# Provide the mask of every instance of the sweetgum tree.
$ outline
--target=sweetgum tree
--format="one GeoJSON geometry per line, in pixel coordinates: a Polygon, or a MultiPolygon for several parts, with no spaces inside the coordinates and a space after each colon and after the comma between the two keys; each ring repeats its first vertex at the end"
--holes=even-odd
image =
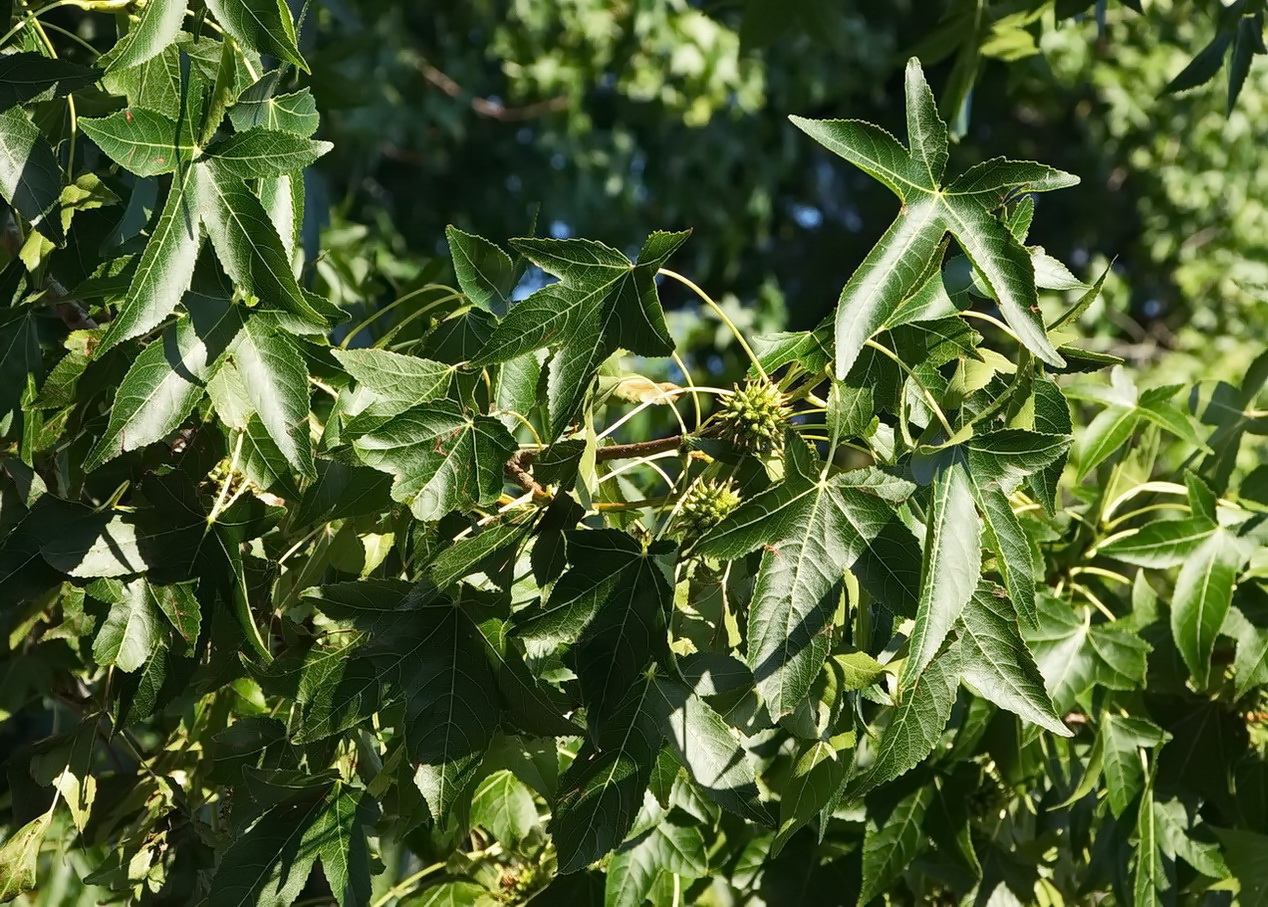
{"type": "Polygon", "coordinates": [[[1027,239],[1038,193],[1075,186],[1076,178],[1038,163],[997,158],[948,171],[948,133],[918,62],[906,67],[906,143],[865,121],[796,119],[791,124],[897,194],[899,213],[816,330],[736,339],[751,365],[739,384],[719,388],[679,358],[657,295],[661,280],[680,282],[721,315],[712,298],[668,265],[688,234],[656,232],[621,251],[593,240],[523,237],[502,245],[450,228],[451,273],[358,320],[311,289],[298,234],[305,200],[302,170],[326,152],[289,12],[274,0],[80,4],[118,13],[118,42],[90,61],[28,9],[13,22],[0,63],[0,190],[9,206],[0,289],[0,620],[0,731],[6,744],[0,896],[29,903],[290,904],[702,903],[1261,903],[1268,888],[1268,765],[1263,761],[1268,612],[1263,575],[1268,473],[1253,464],[1268,357],[1260,357],[1239,385],[1138,387],[1112,357],[1079,348],[1072,326],[1098,293],[1027,239]],[[638,374],[651,357],[677,357],[680,381],[656,383],[638,374]]]}

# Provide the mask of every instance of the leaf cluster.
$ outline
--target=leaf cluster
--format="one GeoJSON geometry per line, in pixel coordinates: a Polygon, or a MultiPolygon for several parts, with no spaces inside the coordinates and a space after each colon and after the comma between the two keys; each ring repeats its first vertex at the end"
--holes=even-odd
{"type": "Polygon", "coordinates": [[[636,373],[641,360],[676,355],[658,284],[677,279],[726,312],[667,264],[688,234],[656,231],[631,252],[586,239],[513,238],[507,247],[451,227],[451,269],[361,322],[310,287],[303,249],[304,169],[326,151],[288,7],[273,0],[149,0],[93,68],[58,58],[33,14],[7,66],[0,184],[16,239],[0,281],[0,660],[0,731],[18,738],[7,764],[0,898],[37,891],[55,853],[87,865],[81,883],[138,903],[279,904],[706,903],[716,887],[773,904],[813,893],[825,903],[1172,902],[1239,887],[1245,902],[1264,889],[1264,704],[1268,657],[1261,555],[1268,486],[1237,454],[1265,429],[1256,401],[1268,374],[1263,356],[1242,382],[1177,402],[1180,386],[1138,389],[1111,357],[1080,348],[1070,326],[1098,295],[1028,238],[1037,193],[1075,185],[1069,173],[999,157],[945,179],[950,135],[916,60],[905,70],[907,143],[864,121],[793,119],[796,126],[900,197],[897,219],[846,283],[834,314],[815,330],[741,339],[752,369],[742,388],[711,387],[703,374],[657,384],[636,373]],[[675,430],[619,442],[638,413],[656,407],[675,430]],[[63,142],[49,104],[75,124],[63,142]]]}

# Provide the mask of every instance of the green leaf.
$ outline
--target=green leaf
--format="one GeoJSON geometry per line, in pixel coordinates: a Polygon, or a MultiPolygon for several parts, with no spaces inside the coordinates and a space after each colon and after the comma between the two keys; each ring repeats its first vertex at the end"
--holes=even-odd
{"type": "MultiPolygon", "coordinates": [[[[1189,812],[1184,803],[1176,798],[1165,802],[1154,802],[1152,806],[1158,842],[1163,852],[1172,859],[1180,857],[1204,875],[1220,880],[1230,874],[1217,843],[1209,840],[1196,840],[1189,835],[1190,828],[1197,823],[1190,820],[1189,812]]],[[[1152,778],[1148,784],[1152,791],[1152,778]]]]}
{"type": "Polygon", "coordinates": [[[576,566],[554,586],[543,624],[526,625],[528,636],[571,615],[590,613],[574,647],[575,668],[591,734],[596,739],[602,737],[617,705],[644,674],[653,658],[667,658],[666,617],[672,602],[672,588],[655,558],[664,548],[646,550],[635,540],[617,529],[567,532],[569,560],[576,566]]]}
{"type": "Polygon", "coordinates": [[[477,883],[466,881],[448,881],[427,887],[417,896],[408,901],[409,907],[494,907],[499,903],[487,889],[477,883]]]}
{"type": "MultiPolygon", "coordinates": [[[[893,506],[913,491],[915,486],[870,468],[821,478],[818,458],[802,439],[788,436],[785,480],[741,505],[698,542],[698,550],[705,555],[734,559],[765,545],[749,615],[747,661],[773,719],[790,714],[806,696],[828,653],[831,639],[824,631],[835,612],[845,569],[854,567],[872,542],[893,532],[911,534],[899,522],[893,506]]],[[[866,574],[859,578],[867,585],[878,585],[866,574]]],[[[880,600],[888,606],[893,594],[880,600]]]]}
{"type": "Polygon", "coordinates": [[[603,907],[642,907],[653,894],[655,883],[662,874],[672,874],[687,880],[705,877],[709,871],[705,839],[699,826],[678,824],[667,817],[620,846],[613,855],[607,867],[603,907]]]}
{"type": "MultiPolygon", "coordinates": [[[[441,552],[427,567],[438,589],[445,589],[479,569],[499,553],[505,553],[513,558],[515,552],[510,550],[527,534],[531,524],[528,520],[511,518],[484,526],[478,533],[459,540],[441,552]]],[[[492,574],[494,567],[487,571],[492,574]]]]}
{"type": "Polygon", "coordinates": [[[478,366],[503,362],[540,348],[553,349],[548,387],[551,436],[558,436],[576,416],[600,364],[620,347],[641,355],[666,356],[673,351],[655,285],[655,274],[689,234],[657,232],[648,237],[635,263],[604,244],[586,240],[514,239],[511,244],[521,254],[559,280],[512,306],[472,364],[478,366]]]}
{"type": "Polygon", "coordinates": [[[622,704],[613,710],[604,747],[588,742],[584,744],[560,779],[560,789],[549,827],[558,854],[559,872],[566,873],[579,871],[616,848],[630,831],[643,801],[662,739],[648,710],[649,683],[641,682],[631,689],[622,704]]]}
{"type": "Polygon", "coordinates": [[[8,902],[25,893],[36,890],[39,854],[53,817],[53,809],[41,815],[10,834],[0,849],[0,903],[8,902]]]}
{"type": "Polygon", "coordinates": [[[1237,903],[1243,907],[1265,907],[1268,903],[1268,835],[1241,829],[1217,829],[1214,833],[1223,845],[1224,857],[1229,869],[1240,885],[1237,903]]]}
{"type": "Polygon", "coordinates": [[[119,343],[152,330],[171,314],[190,285],[203,236],[198,206],[197,167],[187,167],[174,177],[166,201],[128,288],[127,295],[97,348],[98,356],[119,343]]]}
{"type": "Polygon", "coordinates": [[[979,588],[967,604],[959,620],[958,633],[964,682],[985,699],[1061,736],[1071,736],[1071,732],[1059,718],[1045,689],[1043,679],[1028,648],[1022,639],[1014,613],[1006,598],[998,598],[987,589],[979,588]]]}
{"type": "Polygon", "coordinates": [[[37,319],[30,308],[7,314],[0,326],[0,418],[20,406],[28,375],[38,378],[43,376],[43,355],[41,350],[37,319]]]}
{"type": "Polygon", "coordinates": [[[758,800],[757,773],[753,758],[742,746],[735,733],[703,699],[678,683],[658,678],[653,681],[655,692],[660,698],[662,730],[695,783],[713,800],[735,813],[753,821],[771,825],[771,817],[758,800]]]}
{"type": "Polygon", "coordinates": [[[885,815],[869,814],[863,840],[863,889],[858,902],[864,905],[889,888],[902,873],[906,871],[922,848],[926,837],[924,822],[926,813],[935,793],[932,785],[925,785],[904,797],[885,815]]]}
{"type": "Polygon", "coordinates": [[[838,299],[836,322],[836,377],[846,378],[868,339],[876,334],[917,285],[947,232],[951,233],[987,283],[1011,328],[1034,355],[1053,366],[1065,364],[1048,338],[1038,313],[1034,269],[1028,252],[991,211],[1018,190],[1041,191],[1073,185],[1077,179],[1038,164],[995,159],[976,166],[944,186],[941,175],[947,159],[947,134],[918,61],[912,58],[906,70],[907,120],[911,152],[882,129],[855,121],[815,121],[792,117],[793,123],[834,152],[888,186],[904,203],[898,218],[855,271],[838,299]]]}
{"type": "Polygon", "coordinates": [[[247,318],[228,352],[242,376],[248,397],[269,435],[289,464],[303,476],[312,476],[314,472],[309,426],[310,396],[307,367],[302,353],[295,342],[266,316],[256,314],[247,318]]]}
{"type": "Polygon", "coordinates": [[[831,660],[842,673],[842,691],[861,690],[877,682],[887,671],[886,667],[865,652],[860,651],[844,654],[833,655],[831,660]]]}
{"type": "Polygon", "coordinates": [[[1204,518],[1185,518],[1172,520],[1156,520],[1127,535],[1118,538],[1100,548],[1102,554],[1136,566],[1154,568],[1166,568],[1183,564],[1201,548],[1216,531],[1212,522],[1204,518]]]}
{"type": "Polygon", "coordinates": [[[62,176],[52,149],[39,130],[21,108],[12,107],[0,112],[0,193],[24,219],[33,224],[44,237],[59,246],[65,242],[60,213],[56,208],[62,191],[62,176]]]}
{"type": "Polygon", "coordinates": [[[116,577],[161,570],[184,578],[197,550],[199,526],[195,522],[175,527],[156,519],[151,511],[94,511],[86,507],[45,496],[32,511],[28,521],[39,523],[40,553],[46,562],[55,569],[74,577],[116,577]]]}
{"type": "Polygon", "coordinates": [[[455,371],[454,367],[426,359],[375,349],[336,350],[331,351],[339,362],[358,383],[373,391],[376,401],[369,411],[377,416],[388,417],[396,415],[414,406],[437,399],[444,394],[455,371]]]}
{"type": "Polygon", "coordinates": [[[775,852],[782,848],[795,833],[818,816],[822,822],[842,786],[849,768],[849,759],[828,740],[806,741],[804,750],[795,760],[790,778],[783,790],[780,800],[779,830],[771,849],[775,852]]]}
{"type": "Polygon", "coordinates": [[[975,436],[964,444],[968,462],[975,484],[983,488],[997,487],[1005,493],[1012,493],[1023,480],[1057,461],[1069,448],[1071,441],[1070,435],[1055,435],[1016,429],[1005,429],[975,436]]]}
{"type": "Polygon", "coordinates": [[[0,112],[16,106],[63,96],[77,89],[90,85],[98,79],[100,71],[64,60],[51,58],[35,52],[20,51],[0,55],[0,112]]]}
{"type": "Polygon", "coordinates": [[[465,413],[456,403],[444,401],[410,409],[353,442],[358,457],[367,465],[395,476],[392,499],[409,504],[417,520],[436,521],[452,510],[495,501],[503,487],[503,467],[516,448],[515,440],[496,418],[465,413]]]}
{"type": "Polygon", "coordinates": [[[229,136],[207,147],[205,156],[215,160],[224,172],[245,179],[285,175],[299,171],[309,166],[333,147],[329,142],[314,141],[289,131],[263,128],[253,128],[229,136]]]}
{"type": "Polygon", "coordinates": [[[236,131],[243,132],[259,127],[271,130],[282,130],[306,137],[311,136],[317,129],[319,122],[315,99],[308,87],[293,93],[277,96],[273,94],[279,79],[279,72],[275,70],[267,73],[241,93],[229,111],[229,117],[236,131]]]}
{"type": "Polygon", "coordinates": [[[318,855],[307,833],[325,809],[325,798],[309,796],[273,807],[247,832],[236,837],[220,859],[212,879],[207,903],[213,907],[289,907],[299,895],[318,855]]]}
{"type": "Polygon", "coordinates": [[[324,739],[356,726],[367,719],[380,705],[380,677],[368,658],[359,657],[360,635],[346,632],[322,644],[314,644],[311,648],[292,650],[272,663],[258,679],[262,686],[293,699],[295,707],[291,715],[290,727],[293,741],[301,744],[324,739]]]}
{"type": "Polygon", "coordinates": [[[1018,615],[1032,627],[1039,626],[1035,602],[1035,588],[1036,584],[1032,546],[1006,495],[997,488],[980,493],[985,545],[996,555],[996,569],[1003,579],[1009,596],[1018,615]]]}
{"type": "Polygon", "coordinates": [[[1039,600],[1039,629],[1024,628],[1023,635],[1032,652],[1059,714],[1071,708],[1079,696],[1096,685],[1118,690],[1135,690],[1144,687],[1149,644],[1136,633],[1113,624],[1092,624],[1090,608],[1072,608],[1068,603],[1044,594],[1039,600]]]}
{"type": "Polygon", "coordinates": [[[127,69],[145,63],[161,53],[177,39],[184,21],[186,10],[186,0],[152,0],[142,8],[139,19],[119,42],[99,61],[110,72],[127,69]]]}
{"type": "Polygon", "coordinates": [[[348,465],[320,458],[317,462],[317,479],[304,490],[295,519],[297,524],[314,524],[342,518],[378,513],[390,507],[391,477],[368,467],[348,465]]]}
{"type": "MultiPolygon", "coordinates": [[[[1059,386],[1049,378],[1036,378],[1034,382],[1034,430],[1043,433],[1069,436],[1072,431],[1072,422],[1069,405],[1059,386]]],[[[1028,477],[1027,482],[1028,486],[1050,515],[1055,511],[1057,486],[1068,459],[1068,453],[1063,452],[1048,466],[1028,477]]]]}
{"type": "Polygon", "coordinates": [[[905,692],[898,706],[889,712],[889,720],[880,736],[874,761],[845,785],[842,798],[852,803],[872,789],[909,771],[926,758],[933,749],[945,728],[955,701],[961,670],[961,660],[958,647],[952,646],[940,653],[917,678],[914,686],[905,692]]]}
{"type": "Polygon", "coordinates": [[[1139,749],[1157,747],[1170,738],[1169,734],[1145,718],[1104,714],[1099,731],[1100,741],[1103,751],[1103,767],[1106,783],[1105,787],[1111,811],[1115,817],[1120,816],[1144,786],[1144,774],[1139,749]]]}
{"type": "Polygon", "coordinates": [[[462,292],[476,305],[498,314],[503,312],[513,289],[514,267],[511,259],[502,249],[482,237],[464,232],[451,225],[445,229],[455,273],[462,292]]]}
{"type": "Polygon", "coordinates": [[[575,703],[531,671],[518,650],[509,640],[506,623],[492,618],[479,624],[478,628],[484,639],[487,654],[495,675],[505,710],[506,722],[527,733],[539,736],[578,736],[581,730],[563,716],[574,710],[575,703]]]}
{"type": "Polygon", "coordinates": [[[139,176],[152,176],[174,172],[190,163],[199,150],[182,132],[176,121],[161,113],[140,106],[119,111],[102,118],[83,118],[78,122],[86,135],[96,143],[104,153],[121,166],[139,176]]]}
{"type": "Polygon", "coordinates": [[[368,907],[371,902],[371,860],[361,817],[371,803],[363,792],[338,784],[311,826],[307,830],[300,845],[301,851],[315,851],[332,894],[342,907],[368,907]]]}
{"type": "Polygon", "coordinates": [[[199,603],[190,584],[167,584],[165,585],[151,585],[149,591],[155,603],[187,645],[188,651],[192,652],[194,644],[197,640],[200,632],[202,616],[199,603]]]}
{"type": "Polygon", "coordinates": [[[467,791],[477,775],[481,760],[480,755],[464,755],[447,762],[418,764],[416,768],[413,780],[432,818],[438,823],[446,823],[459,802],[459,797],[467,791]]]}
{"type": "Polygon", "coordinates": [[[91,594],[106,601],[110,606],[109,612],[98,632],[93,645],[93,658],[99,664],[105,666],[113,665],[126,672],[135,671],[144,665],[152,651],[162,643],[162,614],[149,583],[143,576],[126,583],[104,580],[96,582],[90,589],[91,594]]]}
{"type": "Polygon", "coordinates": [[[941,648],[977,586],[981,575],[981,524],[974,501],[974,486],[965,461],[958,453],[942,464],[933,481],[925,537],[920,596],[915,626],[909,641],[909,653],[900,675],[900,689],[910,689],[941,648]]]}
{"type": "Polygon", "coordinates": [[[120,385],[111,408],[109,424],[84,462],[84,472],[90,472],[122,453],[162,440],[178,428],[205,394],[204,384],[212,368],[242,328],[238,309],[220,301],[206,300],[198,305],[190,316],[180,320],[147,346],[132,364],[120,385]]]}
{"type": "Polygon", "coordinates": [[[493,772],[479,783],[472,798],[470,820],[472,824],[482,826],[493,834],[494,838],[505,847],[513,849],[530,834],[539,821],[537,810],[530,791],[511,771],[503,769],[493,772]]]}
{"type": "Polygon", "coordinates": [[[207,6],[226,32],[247,49],[261,53],[273,55],[307,72],[308,67],[299,53],[293,20],[284,0],[207,0],[207,6]]]}
{"type": "MultiPolygon", "coordinates": [[[[370,653],[387,679],[391,696],[403,698],[406,706],[405,738],[411,761],[437,766],[483,755],[499,725],[500,713],[495,682],[484,654],[483,645],[469,619],[451,603],[440,599],[403,614],[377,635],[370,653]]],[[[441,790],[440,802],[448,803],[452,790],[441,790]]],[[[433,814],[442,812],[433,804],[433,814]]]]}
{"type": "Polygon", "coordinates": [[[1136,847],[1135,870],[1133,876],[1133,904],[1141,907],[1162,906],[1160,894],[1169,888],[1159,837],[1159,824],[1153,792],[1153,780],[1151,775],[1146,782],[1136,820],[1136,847]]]}
{"type": "Polygon", "coordinates": [[[317,310],[298,284],[289,255],[268,212],[240,176],[233,174],[218,159],[197,164],[200,174],[197,180],[199,203],[207,232],[222,266],[238,288],[254,296],[265,305],[282,309],[318,327],[325,327],[328,319],[317,310]]]}
{"type": "Polygon", "coordinates": [[[1236,539],[1226,530],[1216,528],[1185,562],[1177,577],[1171,610],[1172,633],[1178,649],[1199,687],[1206,687],[1210,672],[1210,662],[1215,640],[1223,624],[1232,600],[1233,590],[1243,559],[1241,548],[1236,539]]]}

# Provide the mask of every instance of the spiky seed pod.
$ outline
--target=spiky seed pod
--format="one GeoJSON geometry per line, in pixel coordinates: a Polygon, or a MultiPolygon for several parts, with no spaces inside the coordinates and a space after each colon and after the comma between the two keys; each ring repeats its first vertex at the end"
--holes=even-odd
{"type": "Polygon", "coordinates": [[[237,494],[244,484],[247,490],[258,495],[262,490],[259,486],[249,480],[241,470],[231,469],[232,465],[231,458],[226,457],[211,468],[203,482],[204,486],[214,494],[219,492],[222,485],[228,481],[228,495],[237,494]]]}
{"type": "Polygon", "coordinates": [[[780,390],[768,380],[747,381],[743,386],[736,385],[733,393],[724,399],[720,415],[722,425],[721,436],[747,451],[765,453],[782,446],[786,426],[791,413],[780,390]]]}
{"type": "Polygon", "coordinates": [[[693,540],[724,519],[740,502],[740,497],[732,480],[728,479],[724,481],[708,480],[699,482],[690,489],[683,500],[676,521],[676,529],[680,537],[687,541],[693,540]]]}

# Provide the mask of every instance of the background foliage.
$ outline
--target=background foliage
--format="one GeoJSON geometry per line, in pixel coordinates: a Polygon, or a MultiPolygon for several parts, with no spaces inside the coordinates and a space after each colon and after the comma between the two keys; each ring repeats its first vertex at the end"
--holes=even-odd
{"type": "Polygon", "coordinates": [[[543,903],[1258,903],[1267,887],[1265,556],[1263,211],[1256,143],[1265,99],[1261,2],[1042,2],[846,3],[475,3],[24,0],[0,5],[0,191],[8,205],[0,293],[0,729],[5,751],[0,897],[28,903],[436,904],[543,903]]]}

